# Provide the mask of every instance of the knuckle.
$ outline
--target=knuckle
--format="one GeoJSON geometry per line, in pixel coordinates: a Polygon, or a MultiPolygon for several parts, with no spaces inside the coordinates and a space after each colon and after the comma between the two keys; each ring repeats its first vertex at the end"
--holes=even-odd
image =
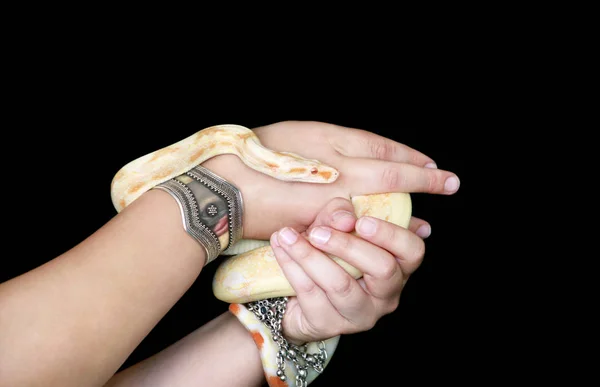
{"type": "Polygon", "coordinates": [[[353,280],[349,275],[345,275],[342,280],[336,281],[331,285],[331,291],[335,293],[339,297],[345,298],[349,296],[352,292],[353,288],[353,280]]]}
{"type": "Polygon", "coordinates": [[[423,259],[425,254],[425,245],[424,241],[419,238],[416,242],[416,245],[413,251],[414,251],[411,261],[418,264],[418,263],[422,262],[423,259]]]}
{"type": "Polygon", "coordinates": [[[351,251],[353,243],[351,238],[349,234],[338,232],[334,232],[332,235],[332,241],[335,245],[336,249],[340,255],[345,255],[346,252],[351,251]]]}
{"type": "Polygon", "coordinates": [[[387,221],[381,221],[377,229],[384,231],[380,234],[382,234],[384,242],[395,241],[402,238],[401,231],[405,231],[405,230],[394,224],[387,221]]]}
{"type": "Polygon", "coordinates": [[[366,330],[370,330],[374,328],[378,320],[378,319],[376,316],[372,315],[366,319],[364,323],[364,329],[366,330]]]}
{"type": "Polygon", "coordinates": [[[401,184],[403,179],[399,171],[392,167],[388,167],[383,170],[381,177],[382,182],[384,188],[390,190],[394,190],[398,188],[401,184]]]}
{"type": "Polygon", "coordinates": [[[338,207],[351,205],[351,202],[347,199],[339,196],[334,198],[330,201],[330,205],[335,207],[337,208],[338,207]]]}
{"type": "Polygon", "coordinates": [[[314,294],[318,289],[317,285],[311,280],[307,280],[296,284],[297,290],[297,292],[302,294],[309,295],[314,294]]]}
{"type": "Polygon", "coordinates": [[[440,171],[430,170],[426,177],[427,181],[426,186],[428,192],[435,192],[442,191],[444,186],[439,183],[443,180],[442,179],[439,172],[440,171]]]}
{"type": "Polygon", "coordinates": [[[385,259],[380,266],[377,276],[380,279],[385,281],[390,280],[395,276],[398,270],[398,265],[394,259],[385,259]]]}
{"type": "Polygon", "coordinates": [[[323,329],[321,327],[322,324],[316,322],[301,320],[301,324],[300,325],[299,330],[303,336],[308,338],[319,337],[319,334],[322,334],[323,329]]]}
{"type": "Polygon", "coordinates": [[[288,253],[296,259],[303,260],[310,258],[314,250],[312,246],[300,239],[303,237],[299,237],[299,239],[295,246],[291,249],[288,253]]]}
{"type": "Polygon", "coordinates": [[[396,151],[396,149],[393,144],[385,141],[379,140],[369,140],[369,146],[371,155],[377,159],[385,160],[393,157],[396,151]]]}
{"type": "Polygon", "coordinates": [[[387,306],[385,310],[385,314],[390,314],[396,311],[399,305],[400,299],[400,295],[395,295],[397,296],[392,297],[387,304],[387,306]]]}
{"type": "Polygon", "coordinates": [[[412,151],[410,154],[409,158],[409,162],[415,165],[421,164],[424,160],[424,155],[423,155],[417,151],[412,151]]]}
{"type": "Polygon", "coordinates": [[[360,324],[348,319],[346,321],[341,324],[337,330],[338,334],[352,334],[363,331],[364,330],[362,326],[360,324]]]}
{"type": "Polygon", "coordinates": [[[326,207],[330,217],[332,215],[337,211],[340,210],[345,210],[351,212],[355,211],[350,201],[347,199],[341,197],[337,197],[335,198],[334,198],[328,203],[326,207]]]}
{"type": "Polygon", "coordinates": [[[410,274],[419,266],[423,259],[425,254],[425,241],[413,233],[408,232],[404,233],[397,233],[403,237],[397,238],[397,242],[400,247],[397,252],[397,259],[402,267],[403,274],[410,274]]]}

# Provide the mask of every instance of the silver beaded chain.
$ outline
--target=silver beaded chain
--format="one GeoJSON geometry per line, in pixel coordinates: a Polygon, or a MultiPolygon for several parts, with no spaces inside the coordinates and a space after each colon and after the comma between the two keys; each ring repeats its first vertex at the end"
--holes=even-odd
{"type": "Polygon", "coordinates": [[[273,340],[279,345],[279,350],[277,353],[277,375],[282,381],[286,380],[285,372],[285,359],[291,361],[297,370],[296,375],[296,387],[308,387],[306,380],[308,367],[319,373],[323,371],[325,362],[328,356],[323,340],[318,343],[319,352],[311,354],[307,353],[307,344],[300,346],[290,343],[282,336],[282,323],[284,315],[286,311],[288,298],[286,297],[278,297],[252,302],[246,304],[247,308],[251,311],[270,329],[273,340]]]}

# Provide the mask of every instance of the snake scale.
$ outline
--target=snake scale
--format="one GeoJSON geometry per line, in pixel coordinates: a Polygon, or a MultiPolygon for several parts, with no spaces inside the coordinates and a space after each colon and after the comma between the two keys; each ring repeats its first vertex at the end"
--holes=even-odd
{"type": "MultiPolygon", "coordinates": [[[[218,125],[203,129],[180,141],[140,157],[126,164],[115,175],[111,184],[111,200],[118,213],[144,193],[159,184],[180,175],[211,158],[223,154],[233,154],[239,157],[246,166],[279,180],[326,184],[334,182],[339,176],[338,170],[317,160],[305,158],[295,153],[276,151],[264,147],[253,131],[241,125],[218,125]]],[[[294,291],[281,270],[268,241],[242,239],[221,254],[230,256],[219,265],[213,280],[213,292],[218,299],[230,304],[229,308],[251,333],[260,353],[269,386],[288,386],[286,382],[276,376],[277,367],[274,361],[278,347],[268,344],[271,339],[269,331],[244,304],[250,302],[274,297],[295,296],[294,291]]],[[[358,196],[350,198],[358,217],[366,215],[382,219],[406,228],[410,220],[412,208],[409,193],[384,193],[358,196]]],[[[363,273],[339,258],[330,256],[354,278],[360,278],[363,273]]],[[[338,336],[325,341],[325,347],[329,355],[328,362],[340,341],[338,336]]],[[[287,380],[295,377],[293,367],[286,367],[287,380]]],[[[307,382],[311,382],[318,374],[314,372],[309,374],[307,382]]],[[[310,343],[307,349],[315,351],[318,343],[310,343]]]]}

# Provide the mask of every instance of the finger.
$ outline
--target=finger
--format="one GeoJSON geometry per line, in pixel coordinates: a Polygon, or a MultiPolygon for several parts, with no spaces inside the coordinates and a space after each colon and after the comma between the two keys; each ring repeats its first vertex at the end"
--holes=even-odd
{"type": "Polygon", "coordinates": [[[416,234],[420,237],[424,239],[428,238],[431,234],[431,227],[429,223],[419,218],[413,216],[411,217],[408,229],[416,234]]]}
{"type": "Polygon", "coordinates": [[[354,325],[362,326],[370,325],[372,321],[367,321],[374,314],[367,308],[373,305],[369,296],[352,276],[348,274],[345,270],[329,257],[311,245],[306,239],[290,228],[285,228],[278,232],[278,242],[285,251],[302,269],[314,282],[318,287],[322,289],[338,312],[354,325]]]}
{"type": "Polygon", "coordinates": [[[378,193],[397,192],[443,194],[453,194],[458,190],[460,182],[457,176],[452,172],[436,169],[423,168],[409,164],[367,159],[351,159],[345,173],[347,181],[351,188],[353,195],[360,195],[378,193]]]}
{"type": "Polygon", "coordinates": [[[363,273],[363,277],[368,286],[368,293],[379,299],[387,299],[400,291],[403,278],[403,273],[399,264],[391,253],[380,247],[355,235],[324,227],[315,227],[309,235],[309,242],[316,248],[334,256],[339,257],[363,273]]]}
{"type": "Polygon", "coordinates": [[[277,239],[277,232],[271,236],[271,246],[277,261],[283,272],[286,278],[295,292],[302,311],[307,320],[311,321],[312,325],[321,326],[329,321],[335,321],[334,318],[340,318],[339,314],[328,298],[324,291],[318,287],[315,283],[304,271],[286,252],[280,245],[277,239]]]}
{"type": "Polygon", "coordinates": [[[399,264],[402,271],[405,276],[412,274],[420,265],[423,259],[425,251],[425,244],[423,240],[414,233],[410,231],[383,220],[371,217],[362,217],[357,221],[356,228],[358,235],[367,241],[386,250],[394,256],[399,264]]]}
{"type": "MultiPolygon", "coordinates": [[[[313,227],[321,226],[330,227],[339,231],[348,232],[354,230],[356,219],[354,208],[350,200],[339,197],[333,199],[323,208],[307,231],[307,236],[313,227]]],[[[411,217],[409,226],[409,230],[415,233],[425,239],[431,234],[431,228],[428,222],[416,217],[411,217]]]]}
{"type": "Polygon", "coordinates": [[[307,232],[310,232],[311,227],[322,226],[328,226],[344,232],[349,232],[354,230],[356,219],[354,208],[350,200],[339,197],[333,199],[329,202],[326,205],[317,216],[307,232]]]}
{"type": "Polygon", "coordinates": [[[423,167],[437,168],[435,163],[431,158],[420,152],[406,145],[397,142],[390,139],[362,129],[345,128],[342,134],[331,139],[331,143],[338,152],[348,157],[368,158],[398,162],[407,163],[423,167]]]}

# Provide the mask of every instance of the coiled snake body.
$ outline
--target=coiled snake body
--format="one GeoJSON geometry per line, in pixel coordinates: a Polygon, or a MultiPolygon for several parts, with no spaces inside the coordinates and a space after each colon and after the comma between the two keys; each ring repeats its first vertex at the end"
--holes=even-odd
{"type": "MultiPolygon", "coordinates": [[[[336,169],[317,160],[307,159],[294,153],[273,151],[264,147],[251,129],[237,125],[219,125],[204,129],[178,142],[133,160],[120,169],[114,177],[111,186],[111,196],[114,207],[119,212],[148,190],[161,183],[182,174],[212,157],[223,154],[235,154],[250,168],[280,180],[327,184],[335,181],[340,174],[336,169]]],[[[270,331],[245,307],[244,303],[275,297],[292,296],[296,294],[278,265],[268,241],[241,240],[222,253],[231,256],[219,265],[213,281],[213,292],[217,298],[230,304],[230,311],[235,314],[251,333],[260,351],[267,380],[271,386],[284,385],[276,376],[276,363],[272,365],[277,347],[264,345],[270,338],[270,331]]],[[[389,193],[350,197],[358,217],[366,215],[385,220],[406,228],[411,216],[411,201],[408,193],[389,193]]],[[[362,273],[341,259],[332,256],[353,278],[360,278],[362,273]]],[[[340,336],[325,340],[327,352],[333,355],[340,336]]],[[[318,375],[310,373],[306,382],[310,382],[318,375]]],[[[316,349],[316,343],[310,343],[309,349],[316,349]]]]}

